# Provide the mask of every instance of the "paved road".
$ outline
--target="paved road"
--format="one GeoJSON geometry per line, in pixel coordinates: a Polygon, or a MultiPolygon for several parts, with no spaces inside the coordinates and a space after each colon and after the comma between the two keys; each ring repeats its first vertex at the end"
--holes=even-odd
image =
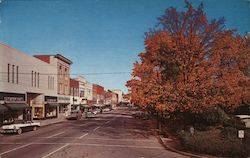
{"type": "Polygon", "coordinates": [[[148,121],[144,121],[131,117],[131,111],[127,108],[119,108],[111,112],[100,114],[95,118],[83,120],[68,121],[39,128],[37,131],[26,132],[20,135],[0,135],[0,158],[59,158],[63,157],[74,158],[160,158],[183,157],[183,156],[164,149],[158,142],[158,141],[152,134],[152,128],[148,123],[148,121]]]}

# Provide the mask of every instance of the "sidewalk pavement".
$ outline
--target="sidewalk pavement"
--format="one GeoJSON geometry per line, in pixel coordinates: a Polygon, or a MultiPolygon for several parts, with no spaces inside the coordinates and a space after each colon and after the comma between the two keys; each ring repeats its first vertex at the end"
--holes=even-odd
{"type": "Polygon", "coordinates": [[[55,118],[43,120],[32,120],[35,122],[40,122],[41,127],[42,126],[45,126],[57,123],[59,123],[67,120],[65,119],[67,118],[61,117],[57,118],[55,118]]]}

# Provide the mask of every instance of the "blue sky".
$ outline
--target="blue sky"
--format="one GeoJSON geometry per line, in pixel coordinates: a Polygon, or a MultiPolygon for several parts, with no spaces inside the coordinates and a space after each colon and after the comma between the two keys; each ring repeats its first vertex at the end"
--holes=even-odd
{"type": "MultiPolygon", "coordinates": [[[[154,27],[157,22],[156,18],[162,15],[165,9],[171,6],[175,7],[179,10],[182,10],[184,6],[184,0],[3,0],[0,4],[0,16],[1,20],[0,27],[0,41],[26,53],[31,55],[40,54],[51,54],[60,53],[73,61],[71,69],[71,74],[86,73],[109,72],[131,72],[134,61],[138,59],[137,54],[144,50],[143,42],[144,40],[144,33],[150,28],[154,27]]],[[[235,29],[242,35],[250,30],[250,4],[249,0],[207,0],[203,2],[205,10],[209,19],[216,18],[224,16],[226,20],[226,27],[235,29]]],[[[91,82],[100,84],[109,89],[121,89],[126,91],[125,82],[130,79],[130,74],[114,74],[112,75],[88,75],[84,76],[91,82]]],[[[192,0],[191,2],[196,6],[202,1],[200,0],[192,0]]]]}

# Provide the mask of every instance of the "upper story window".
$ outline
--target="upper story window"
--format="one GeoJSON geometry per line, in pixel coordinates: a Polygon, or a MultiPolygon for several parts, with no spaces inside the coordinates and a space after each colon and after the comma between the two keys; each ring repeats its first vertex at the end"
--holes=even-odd
{"type": "Polygon", "coordinates": [[[37,76],[37,72],[35,72],[34,82],[35,88],[36,86],[37,76]]]}
{"type": "Polygon", "coordinates": [[[37,76],[37,87],[39,87],[39,86],[40,82],[39,84],[40,80],[40,73],[38,73],[37,76]]]}
{"type": "Polygon", "coordinates": [[[59,75],[61,79],[62,77],[62,66],[60,64],[59,69],[59,75]]]}
{"type": "Polygon", "coordinates": [[[66,67],[64,70],[64,78],[67,79],[67,73],[68,75],[67,69],[66,67]]]}
{"type": "Polygon", "coordinates": [[[7,73],[8,82],[10,82],[10,64],[8,64],[7,72],[8,74],[7,73]]]}
{"type": "Polygon", "coordinates": [[[19,79],[19,66],[16,66],[16,82],[18,85],[19,79]]]}
{"type": "Polygon", "coordinates": [[[12,65],[12,83],[14,83],[14,77],[15,69],[15,65],[12,65]]]}
{"type": "Polygon", "coordinates": [[[32,70],[31,77],[31,84],[33,87],[33,76],[34,72],[32,70]]]}

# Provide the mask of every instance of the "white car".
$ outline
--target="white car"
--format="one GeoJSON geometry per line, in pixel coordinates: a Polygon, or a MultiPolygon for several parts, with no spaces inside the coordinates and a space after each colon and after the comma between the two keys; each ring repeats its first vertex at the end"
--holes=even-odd
{"type": "Polygon", "coordinates": [[[0,132],[1,133],[15,133],[20,134],[24,131],[23,130],[28,128],[33,130],[33,131],[37,130],[38,127],[40,127],[40,123],[39,122],[35,122],[29,121],[30,122],[15,123],[8,125],[4,125],[0,128],[2,128],[0,132]]]}

